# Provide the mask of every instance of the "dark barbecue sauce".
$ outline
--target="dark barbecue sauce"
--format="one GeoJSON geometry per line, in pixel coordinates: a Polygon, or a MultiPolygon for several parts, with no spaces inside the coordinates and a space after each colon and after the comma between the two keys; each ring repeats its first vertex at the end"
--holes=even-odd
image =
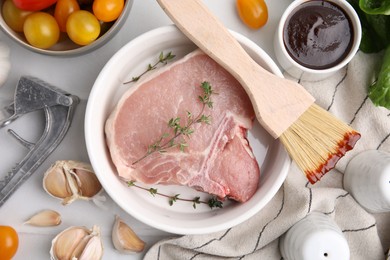
{"type": "Polygon", "coordinates": [[[288,17],[284,29],[284,43],[287,50],[291,57],[298,63],[305,67],[313,69],[326,69],[338,64],[347,56],[352,47],[353,37],[353,29],[350,19],[342,9],[336,5],[327,1],[314,0],[302,4],[288,17]]]}

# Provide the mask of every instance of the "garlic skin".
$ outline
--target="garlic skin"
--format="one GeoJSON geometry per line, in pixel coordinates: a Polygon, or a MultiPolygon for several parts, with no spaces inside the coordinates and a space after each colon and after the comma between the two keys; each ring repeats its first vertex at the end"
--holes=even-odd
{"type": "Polygon", "coordinates": [[[115,248],[120,252],[124,254],[130,254],[139,253],[143,251],[145,247],[145,242],[141,240],[133,230],[117,215],[112,231],[112,241],[115,248]]]}
{"type": "Polygon", "coordinates": [[[7,79],[9,73],[11,68],[10,57],[10,50],[8,46],[5,43],[1,42],[0,43],[0,87],[2,86],[7,79]]]}
{"type": "Polygon", "coordinates": [[[78,199],[91,200],[100,193],[103,189],[90,164],[82,162],[70,160],[61,160],[56,162],[44,173],[43,184],[43,188],[47,193],[56,198],[61,199],[63,205],[67,205],[78,199]]]}
{"type": "Polygon", "coordinates": [[[50,252],[50,260],[98,260],[102,259],[103,253],[103,246],[100,233],[100,227],[95,225],[91,230],[81,226],[73,226],[66,229],[58,234],[52,241],[50,252]]]}
{"type": "Polygon", "coordinates": [[[56,226],[60,224],[61,224],[61,215],[57,212],[53,210],[44,210],[34,215],[23,224],[26,224],[36,226],[44,227],[51,226],[56,226]]]}

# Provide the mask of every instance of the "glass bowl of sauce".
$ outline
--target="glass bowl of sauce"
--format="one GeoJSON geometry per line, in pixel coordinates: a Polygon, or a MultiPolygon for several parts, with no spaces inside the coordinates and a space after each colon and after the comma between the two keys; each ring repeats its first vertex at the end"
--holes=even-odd
{"type": "Polygon", "coordinates": [[[287,8],[282,16],[274,38],[274,46],[276,58],[284,70],[291,75],[302,80],[310,80],[314,81],[327,78],[350,62],[358,50],[361,38],[361,27],[359,19],[356,13],[350,4],[344,0],[294,0],[287,8]]]}

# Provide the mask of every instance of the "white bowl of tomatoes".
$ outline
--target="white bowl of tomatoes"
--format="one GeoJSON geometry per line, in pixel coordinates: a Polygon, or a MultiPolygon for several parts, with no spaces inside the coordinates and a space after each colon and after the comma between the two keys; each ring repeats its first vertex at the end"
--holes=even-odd
{"type": "Polygon", "coordinates": [[[0,0],[1,13],[0,14],[0,28],[10,37],[18,43],[30,50],[43,54],[64,56],[84,54],[101,46],[115,35],[127,18],[132,6],[133,0],[42,0],[38,1],[34,0],[0,0]]]}

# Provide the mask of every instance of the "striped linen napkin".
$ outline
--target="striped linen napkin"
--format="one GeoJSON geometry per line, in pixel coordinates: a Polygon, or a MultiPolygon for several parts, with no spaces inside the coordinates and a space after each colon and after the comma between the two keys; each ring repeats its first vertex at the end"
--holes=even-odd
{"type": "Polygon", "coordinates": [[[353,260],[368,260],[385,259],[387,251],[390,245],[390,213],[371,214],[364,210],[343,187],[343,173],[349,160],[359,152],[370,149],[377,149],[390,151],[390,110],[374,106],[367,95],[367,87],[371,80],[373,68],[379,65],[381,55],[369,55],[359,52],[354,58],[349,65],[330,78],[316,82],[307,82],[292,78],[286,73],[285,77],[298,81],[316,98],[318,104],[349,124],[363,135],[354,150],[341,159],[336,168],[324,176],[320,182],[311,185],[293,162],[288,177],[273,199],[257,214],[242,224],[220,232],[202,235],[188,235],[166,239],[153,245],[145,255],[145,259],[275,259],[282,259],[279,249],[280,237],[292,226],[311,212],[316,211],[322,212],[334,219],[347,239],[353,260]]]}

